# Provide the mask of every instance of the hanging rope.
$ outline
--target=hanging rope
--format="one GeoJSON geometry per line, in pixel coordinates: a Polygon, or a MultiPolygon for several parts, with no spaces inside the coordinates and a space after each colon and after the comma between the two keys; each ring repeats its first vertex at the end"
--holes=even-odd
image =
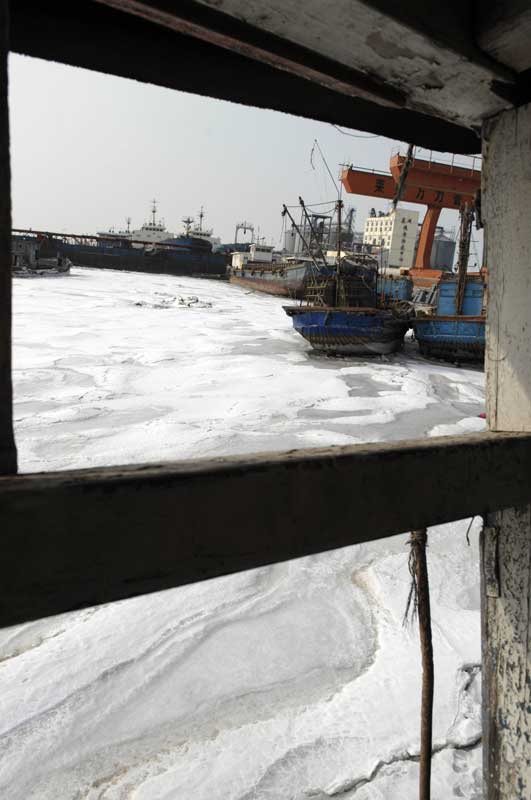
{"type": "Polygon", "coordinates": [[[409,569],[411,577],[411,585],[403,623],[418,616],[422,666],[421,725],[419,784],[419,800],[430,800],[431,792],[432,723],[433,714],[434,673],[429,584],[426,555],[427,537],[427,528],[411,531],[410,540],[409,569]]]}

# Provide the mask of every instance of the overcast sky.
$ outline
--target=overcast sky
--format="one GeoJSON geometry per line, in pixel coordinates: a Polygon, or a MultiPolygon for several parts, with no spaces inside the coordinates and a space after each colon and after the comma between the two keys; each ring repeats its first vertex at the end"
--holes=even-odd
{"type": "MultiPolygon", "coordinates": [[[[223,241],[233,241],[236,221],[252,221],[271,242],[279,243],[282,204],[296,204],[300,193],[307,203],[334,200],[334,187],[317,153],[310,164],[313,141],[317,139],[335,176],[342,162],[387,172],[391,151],[399,142],[362,133],[358,139],[342,134],[332,126],[276,112],[251,108],[21,56],[10,55],[10,100],[14,227],[85,233],[125,226],[125,217],[131,216],[133,227],[139,227],[148,215],[151,199],[157,197],[160,213],[170,231],[180,231],[182,216],[195,215],[203,204],[207,223],[223,241]]],[[[371,206],[384,210],[387,203],[348,195],[343,199],[357,208],[357,229],[361,228],[371,206]]],[[[457,213],[443,211],[443,224],[457,227],[457,213]]]]}

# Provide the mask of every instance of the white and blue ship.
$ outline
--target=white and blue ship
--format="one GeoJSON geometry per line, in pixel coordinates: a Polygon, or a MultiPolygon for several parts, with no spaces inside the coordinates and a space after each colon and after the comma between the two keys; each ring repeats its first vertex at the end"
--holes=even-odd
{"type": "Polygon", "coordinates": [[[111,229],[93,236],[67,236],[53,239],[60,255],[69,258],[74,265],[97,268],[204,277],[224,277],[226,272],[227,258],[225,254],[216,250],[221,241],[213,236],[212,230],[204,229],[202,224],[204,215],[202,208],[199,217],[199,222],[196,226],[189,217],[183,221],[185,226],[183,232],[177,235],[168,231],[163,221],[156,219],[156,201],[153,201],[150,220],[142,225],[140,229],[131,230],[129,218],[126,230],[117,231],[111,229]]]}

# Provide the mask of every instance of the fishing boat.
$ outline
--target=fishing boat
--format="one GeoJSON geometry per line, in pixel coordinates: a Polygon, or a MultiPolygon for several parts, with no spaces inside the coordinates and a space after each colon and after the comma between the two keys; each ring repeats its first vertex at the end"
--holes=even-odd
{"type": "Polygon", "coordinates": [[[417,309],[413,325],[415,336],[422,355],[454,361],[483,361],[485,351],[486,303],[486,271],[475,273],[467,273],[473,213],[472,207],[466,205],[461,212],[461,225],[457,274],[443,273],[438,281],[432,306],[417,309]]]}
{"type": "MultiPolygon", "coordinates": [[[[292,320],[294,329],[308,341],[315,350],[330,354],[361,355],[383,355],[395,352],[401,349],[412,311],[412,305],[403,300],[389,301],[379,292],[377,260],[361,253],[347,257],[341,256],[341,243],[338,242],[336,265],[330,267],[323,255],[322,261],[314,258],[312,274],[308,278],[303,302],[297,306],[285,306],[284,310],[292,320]]],[[[337,213],[340,218],[342,203],[340,199],[337,204],[337,213]]],[[[285,205],[283,213],[290,214],[285,205]]]]}
{"type": "Polygon", "coordinates": [[[416,339],[422,355],[455,361],[483,361],[485,348],[485,282],[482,274],[468,274],[463,285],[461,302],[458,276],[444,273],[439,280],[433,310],[417,311],[413,324],[416,339]]]}

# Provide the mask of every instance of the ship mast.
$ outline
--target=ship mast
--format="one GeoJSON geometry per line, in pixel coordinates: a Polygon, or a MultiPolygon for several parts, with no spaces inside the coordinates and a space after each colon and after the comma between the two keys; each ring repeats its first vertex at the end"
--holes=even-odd
{"type": "Polygon", "coordinates": [[[283,217],[287,215],[291,222],[295,230],[299,236],[311,259],[317,271],[319,272],[320,268],[305,239],[302,232],[289,211],[287,206],[284,203],[282,214],[283,217]]]}
{"type": "Polygon", "coordinates": [[[340,290],[340,275],[341,253],[341,233],[342,215],[341,213],[343,205],[343,201],[339,198],[336,205],[337,211],[337,248],[336,271],[336,308],[339,304],[340,290]]]}
{"type": "Polygon", "coordinates": [[[152,203],[152,207],[151,211],[152,215],[152,225],[155,226],[156,224],[156,217],[157,203],[156,199],[153,199],[152,203]]]}
{"type": "Polygon", "coordinates": [[[458,316],[462,314],[462,309],[465,291],[469,256],[473,217],[473,209],[470,204],[466,204],[460,208],[460,230],[458,260],[458,278],[456,292],[456,308],[455,312],[458,316]]]}
{"type": "Polygon", "coordinates": [[[199,216],[199,224],[198,229],[201,233],[202,229],[202,222],[205,215],[204,214],[204,208],[205,207],[201,206],[198,216],[199,216]]]}
{"type": "MultiPolygon", "coordinates": [[[[302,197],[299,197],[299,203],[302,209],[304,215],[308,223],[310,230],[311,235],[310,238],[310,247],[311,245],[312,237],[316,244],[324,264],[326,267],[327,262],[320,242],[317,234],[313,226],[313,224],[309,215],[302,197]]],[[[308,249],[309,252],[309,246],[308,249]]]]}

